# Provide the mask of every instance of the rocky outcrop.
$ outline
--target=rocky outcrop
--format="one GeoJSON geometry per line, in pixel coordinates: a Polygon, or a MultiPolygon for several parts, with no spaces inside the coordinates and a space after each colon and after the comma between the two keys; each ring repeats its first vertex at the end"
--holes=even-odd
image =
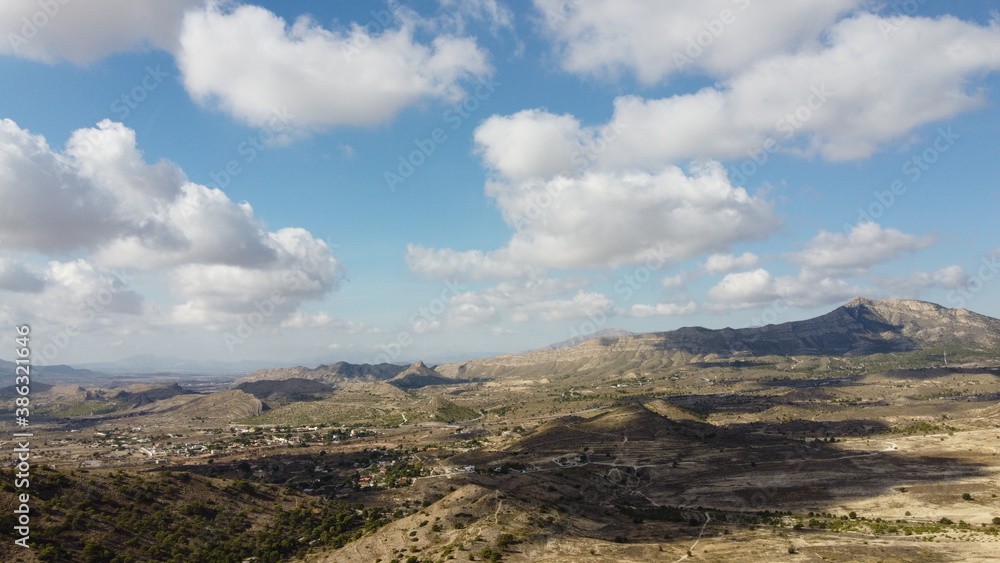
{"type": "Polygon", "coordinates": [[[427,367],[422,361],[418,361],[402,372],[388,381],[388,383],[398,388],[406,390],[419,388],[434,385],[446,385],[466,382],[467,381],[445,377],[432,369],[427,367]]]}

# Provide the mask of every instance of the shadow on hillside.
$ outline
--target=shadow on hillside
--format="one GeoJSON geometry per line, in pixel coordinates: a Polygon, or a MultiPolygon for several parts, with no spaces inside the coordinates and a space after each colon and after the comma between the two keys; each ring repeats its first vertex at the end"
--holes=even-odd
{"type": "Polygon", "coordinates": [[[939,367],[937,368],[909,369],[896,369],[886,371],[882,374],[886,377],[896,379],[915,379],[919,380],[930,379],[934,379],[955,374],[988,374],[1000,377],[1000,367],[939,367]]]}
{"type": "Polygon", "coordinates": [[[827,377],[829,378],[809,379],[777,379],[759,380],[757,383],[764,387],[780,387],[800,389],[801,388],[826,387],[851,387],[862,386],[865,384],[860,381],[860,377],[827,377]]]}
{"type": "Polygon", "coordinates": [[[757,360],[727,360],[725,361],[715,361],[693,362],[687,365],[699,368],[753,368],[774,367],[776,363],[757,360]]]}
{"type": "Polygon", "coordinates": [[[824,510],[842,512],[844,506],[881,495],[902,495],[898,502],[915,506],[942,505],[942,514],[914,514],[914,518],[941,518],[950,503],[963,502],[955,486],[971,479],[983,479],[992,475],[987,464],[952,456],[898,451],[897,435],[885,434],[888,425],[872,420],[850,420],[831,422],[794,421],[780,424],[757,423],[715,428],[716,433],[704,433],[708,425],[692,422],[661,424],[641,419],[642,427],[607,427],[596,433],[593,422],[569,421],[533,434],[489,461],[495,466],[510,461],[533,464],[537,471],[519,476],[516,489],[524,492],[533,480],[548,486],[573,486],[587,503],[631,503],[637,505],[703,506],[736,511],[791,510],[797,513],[824,510]],[[586,460],[572,467],[547,469],[556,457],[570,458],[575,454],[586,460]],[[612,489],[594,488],[595,477],[601,477],[612,489]],[[843,446],[844,435],[870,438],[850,441],[850,447],[843,446]]]}

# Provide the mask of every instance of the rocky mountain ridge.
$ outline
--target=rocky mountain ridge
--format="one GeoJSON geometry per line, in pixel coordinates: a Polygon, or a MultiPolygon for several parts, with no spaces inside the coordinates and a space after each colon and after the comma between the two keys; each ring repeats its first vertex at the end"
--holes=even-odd
{"type": "Polygon", "coordinates": [[[388,363],[374,364],[353,364],[345,362],[338,362],[328,365],[320,365],[315,368],[300,366],[285,368],[271,368],[257,370],[244,377],[237,380],[234,385],[261,380],[280,380],[296,378],[314,380],[334,384],[352,380],[371,381],[387,381],[405,371],[408,367],[388,363]]]}
{"type": "Polygon", "coordinates": [[[876,300],[859,297],[828,313],[814,318],[758,327],[712,329],[701,327],[686,327],[670,331],[635,334],[622,331],[601,332],[595,337],[569,347],[555,345],[536,351],[441,365],[431,369],[419,361],[409,367],[390,364],[358,365],[343,362],[311,368],[301,367],[259,370],[236,382],[299,378],[339,384],[349,381],[382,381],[405,389],[475,380],[509,377],[541,378],[560,373],[647,371],[699,361],[767,356],[852,356],[909,351],[946,344],[978,349],[1000,348],[1000,320],[963,309],[950,309],[928,302],[913,300],[876,300]]]}
{"type": "Polygon", "coordinates": [[[671,331],[595,338],[568,349],[542,350],[522,355],[510,355],[439,366],[436,370],[444,376],[476,379],[502,377],[516,373],[526,377],[604,369],[615,371],[640,370],[706,360],[777,355],[791,356],[802,355],[850,356],[911,351],[942,344],[951,344],[980,349],[1000,348],[1000,320],[961,309],[950,309],[931,303],[913,300],[875,300],[859,297],[829,313],[810,319],[758,327],[713,329],[698,327],[687,327],[671,331]]]}

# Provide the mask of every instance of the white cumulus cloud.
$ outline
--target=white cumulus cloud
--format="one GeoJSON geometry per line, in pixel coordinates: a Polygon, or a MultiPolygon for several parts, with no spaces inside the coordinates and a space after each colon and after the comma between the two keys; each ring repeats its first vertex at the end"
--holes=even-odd
{"type": "Polygon", "coordinates": [[[885,228],[875,222],[863,222],[855,225],[849,233],[834,233],[822,231],[807,244],[804,250],[788,255],[789,260],[802,266],[803,276],[807,278],[819,278],[831,276],[845,277],[866,274],[874,266],[928,246],[935,241],[935,237],[906,234],[896,229],[885,228]]]}
{"type": "Polygon", "coordinates": [[[762,57],[809,44],[837,18],[860,4],[860,0],[821,0],[805,3],[795,0],[771,0],[767,2],[752,2],[748,0],[663,0],[655,2],[639,0],[535,0],[536,7],[542,15],[545,28],[554,41],[564,69],[579,74],[613,77],[625,71],[632,72],[642,82],[649,84],[660,81],[675,73],[702,70],[713,74],[729,72],[752,63],[762,57]]]}
{"type": "Polygon", "coordinates": [[[755,253],[746,252],[739,256],[731,254],[713,254],[708,257],[703,266],[706,272],[712,274],[727,273],[736,270],[744,270],[756,266],[760,258],[755,253]]]}
{"type": "Polygon", "coordinates": [[[689,174],[673,165],[655,173],[637,171],[628,173],[590,172],[578,178],[559,176],[550,180],[496,181],[487,185],[487,194],[494,198],[513,233],[505,247],[491,252],[468,251],[461,254],[448,250],[432,250],[411,246],[407,262],[414,272],[433,273],[442,278],[459,276],[481,279],[521,271],[580,268],[592,269],[651,263],[658,267],[705,253],[722,251],[739,241],[763,239],[777,227],[770,202],[731,185],[718,162],[693,165],[689,174]]]}
{"type": "MultiPolygon", "coordinates": [[[[7,250],[38,254],[77,253],[87,258],[65,263],[52,262],[44,274],[6,257],[0,264],[0,290],[38,293],[70,308],[95,291],[97,280],[106,280],[110,268],[154,272],[171,283],[165,289],[181,300],[163,321],[218,326],[265,307],[268,318],[276,324],[295,311],[303,300],[321,298],[338,287],[344,271],[325,243],[301,228],[286,228],[273,232],[266,229],[247,203],[234,203],[221,191],[186,181],[183,171],[169,161],[147,164],[136,144],[135,131],[106,119],[93,128],[74,131],[64,151],[53,150],[42,136],[31,134],[9,119],[0,121],[0,242],[7,250]]],[[[102,312],[138,312],[142,297],[133,287],[119,294],[102,312]]]]}
{"type": "Polygon", "coordinates": [[[378,24],[375,31],[354,23],[350,29],[328,30],[304,15],[291,24],[269,11],[257,6],[243,5],[228,9],[212,3],[201,10],[188,11],[184,19],[177,59],[186,89],[198,101],[217,106],[239,119],[257,127],[267,125],[277,110],[291,114],[291,126],[304,130],[320,130],[339,125],[369,126],[389,120],[403,108],[425,98],[456,100],[463,96],[462,81],[486,75],[490,70],[486,52],[471,38],[440,34],[426,44],[415,39],[418,17],[401,9],[383,13],[395,21],[378,24]]]}
{"type": "Polygon", "coordinates": [[[865,158],[921,126],[946,119],[986,104],[985,92],[971,85],[984,74],[1000,70],[1000,25],[983,26],[953,18],[884,17],[869,13],[857,13],[828,27],[821,40],[807,42],[788,52],[778,52],[752,60],[753,64],[737,66],[714,86],[658,99],[626,94],[614,100],[614,115],[605,125],[613,134],[594,126],[586,127],[571,115],[556,115],[539,109],[522,111],[511,116],[491,118],[476,136],[488,165],[514,179],[528,175],[549,176],[567,168],[574,170],[597,166],[619,169],[656,166],[688,159],[756,159],[763,164],[777,151],[840,161],[865,158]]]}
{"type": "Polygon", "coordinates": [[[204,0],[88,0],[84,2],[73,0],[41,0],[35,1],[11,0],[0,3],[0,53],[50,63],[66,61],[79,65],[88,64],[113,53],[130,50],[154,48],[171,51],[175,48],[181,21],[185,10],[201,4],[204,0]]]}

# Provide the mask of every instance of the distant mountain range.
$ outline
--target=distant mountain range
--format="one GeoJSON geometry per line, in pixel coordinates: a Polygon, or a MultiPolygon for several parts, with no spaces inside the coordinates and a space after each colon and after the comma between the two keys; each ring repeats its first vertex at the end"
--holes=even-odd
{"type": "Polygon", "coordinates": [[[831,312],[812,319],[751,328],[714,330],[701,327],[689,327],[671,331],[595,338],[570,348],[548,349],[520,355],[511,355],[438,366],[437,371],[443,375],[458,378],[487,379],[508,376],[535,378],[567,373],[640,371],[704,360],[780,355],[852,356],[917,350],[931,346],[946,344],[981,350],[1000,348],[1000,320],[961,309],[948,309],[932,303],[913,300],[876,300],[857,298],[831,312]]]}
{"type": "MultiPolygon", "coordinates": [[[[104,374],[190,374],[247,375],[238,382],[299,378],[330,383],[348,380],[392,382],[403,388],[519,374],[528,377],[584,370],[623,370],[672,365],[703,359],[785,355],[853,356],[915,350],[938,344],[951,344],[976,349],[1000,348],[1000,320],[961,309],[950,309],[931,303],[913,300],[875,300],[859,297],[825,315],[810,319],[744,329],[689,327],[671,331],[636,334],[618,329],[610,329],[560,342],[532,352],[450,363],[431,368],[420,362],[409,366],[384,363],[375,365],[338,362],[310,367],[284,367],[275,361],[198,361],[169,356],[139,355],[116,361],[68,366],[46,366],[35,368],[39,373],[57,376],[59,380],[87,379],[104,374]]],[[[0,360],[0,374],[14,374],[14,362],[0,360]]]]}
{"type": "MultiPolygon", "coordinates": [[[[36,374],[43,375],[64,377],[69,376],[75,376],[85,378],[96,374],[92,370],[75,368],[67,365],[60,365],[40,366],[32,363],[31,371],[36,374]]],[[[7,379],[14,376],[17,364],[14,362],[0,359],[0,375],[7,379]]]]}
{"type": "Polygon", "coordinates": [[[767,356],[856,356],[880,353],[905,352],[943,344],[981,350],[1000,348],[1000,320],[967,311],[945,308],[935,304],[916,300],[877,300],[857,298],[831,312],[812,319],[744,329],[689,327],[672,331],[637,334],[615,329],[598,333],[588,340],[573,339],[531,352],[446,364],[431,369],[420,362],[408,367],[386,364],[376,365],[339,363],[311,368],[303,367],[259,370],[240,381],[252,381],[296,378],[313,379],[330,383],[354,379],[388,382],[404,389],[481,379],[508,378],[543,378],[561,374],[586,373],[619,373],[648,370],[699,361],[767,356]]]}

